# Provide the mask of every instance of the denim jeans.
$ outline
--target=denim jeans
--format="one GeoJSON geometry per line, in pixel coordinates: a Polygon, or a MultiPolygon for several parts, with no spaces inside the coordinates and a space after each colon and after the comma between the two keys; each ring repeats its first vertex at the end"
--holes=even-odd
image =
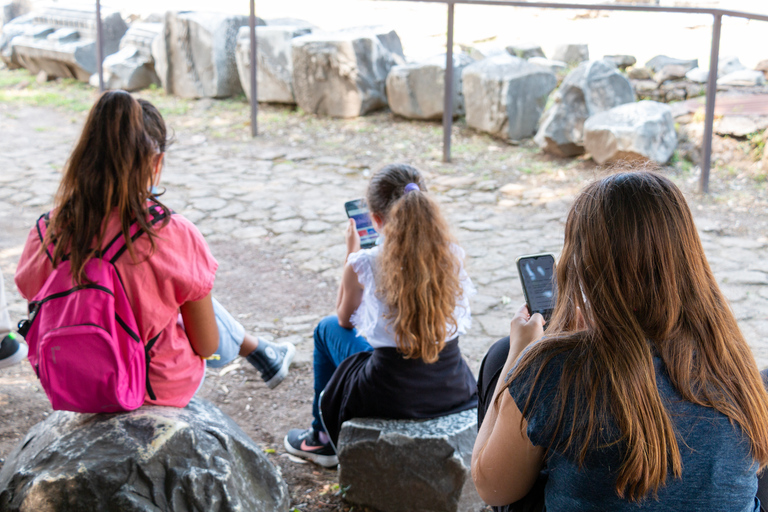
{"type": "Polygon", "coordinates": [[[320,321],[314,332],[314,395],[312,412],[313,416],[312,428],[316,431],[323,431],[319,413],[319,396],[331,378],[335,370],[344,359],[356,353],[374,350],[364,337],[360,336],[355,329],[348,329],[340,326],[336,316],[329,316],[320,321]]]}
{"type": "MultiPolygon", "coordinates": [[[[219,356],[219,359],[210,359],[206,360],[206,366],[212,368],[220,368],[230,363],[239,355],[239,351],[244,339],[245,333],[245,329],[216,299],[212,297],[213,307],[219,335],[219,344],[215,354],[219,356]]],[[[196,393],[201,389],[205,379],[205,373],[204,373],[196,393]]]]}

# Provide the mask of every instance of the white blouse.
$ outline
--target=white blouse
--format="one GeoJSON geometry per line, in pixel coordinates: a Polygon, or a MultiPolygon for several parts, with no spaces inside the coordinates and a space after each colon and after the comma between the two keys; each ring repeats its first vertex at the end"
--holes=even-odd
{"type": "MultiPolygon", "coordinates": [[[[364,336],[373,348],[386,347],[397,347],[394,330],[391,326],[391,319],[383,318],[389,311],[388,306],[381,301],[376,293],[375,268],[381,248],[381,245],[368,249],[364,249],[349,255],[348,261],[357,275],[360,283],[364,288],[363,296],[360,305],[352,315],[350,320],[360,335],[364,336]]],[[[450,341],[458,336],[464,335],[471,327],[472,322],[469,298],[478,293],[463,266],[464,250],[452,243],[451,250],[459,258],[460,264],[459,277],[462,290],[462,295],[458,298],[454,314],[457,324],[456,330],[447,325],[446,341],[450,341]]]]}

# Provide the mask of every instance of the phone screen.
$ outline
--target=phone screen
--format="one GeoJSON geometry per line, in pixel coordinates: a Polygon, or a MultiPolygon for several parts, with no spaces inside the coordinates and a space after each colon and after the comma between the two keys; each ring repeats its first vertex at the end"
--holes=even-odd
{"type": "Polygon", "coordinates": [[[521,279],[526,302],[531,313],[540,313],[548,321],[554,308],[556,297],[556,285],[554,272],[555,266],[554,256],[550,254],[537,254],[539,255],[522,256],[517,259],[517,266],[521,279]]]}
{"type": "Polygon", "coordinates": [[[361,242],[361,248],[366,249],[374,246],[379,235],[375,230],[372,223],[369,212],[364,199],[358,199],[345,203],[345,209],[348,217],[354,219],[361,242]]]}

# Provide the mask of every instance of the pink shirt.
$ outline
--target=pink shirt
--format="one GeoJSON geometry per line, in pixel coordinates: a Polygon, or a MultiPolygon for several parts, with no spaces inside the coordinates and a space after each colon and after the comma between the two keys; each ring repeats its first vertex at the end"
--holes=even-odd
{"type": "MultiPolygon", "coordinates": [[[[180,307],[183,303],[203,299],[212,289],[218,264],[211,254],[206,242],[195,226],[181,215],[173,214],[165,227],[157,226],[156,249],[152,254],[148,236],[144,233],[134,243],[137,264],[133,262],[128,250],[119,258],[115,265],[122,279],[144,343],[161,333],[150,352],[149,380],[157,400],[145,399],[145,403],[181,407],[186,406],[200,385],[205,371],[205,361],[195,353],[184,330],[177,322],[180,307]]],[[[41,243],[35,227],[30,232],[15,275],[15,282],[22,296],[29,301],[36,295],[54,268],[45,253],[40,253],[41,243]]],[[[104,239],[106,244],[120,232],[119,219],[114,214],[109,221],[104,239]]]]}

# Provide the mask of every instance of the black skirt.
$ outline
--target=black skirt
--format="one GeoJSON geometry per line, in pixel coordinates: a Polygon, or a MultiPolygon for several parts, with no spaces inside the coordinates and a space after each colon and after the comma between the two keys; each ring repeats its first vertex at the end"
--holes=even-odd
{"type": "Polygon", "coordinates": [[[406,359],[394,348],[377,348],[371,352],[359,352],[342,361],[325,388],[320,401],[321,416],[327,432],[336,445],[343,421],[354,418],[371,417],[393,419],[423,419],[441,417],[477,407],[477,386],[476,381],[460,352],[457,338],[446,343],[437,362],[429,364],[420,359],[406,359]]]}

